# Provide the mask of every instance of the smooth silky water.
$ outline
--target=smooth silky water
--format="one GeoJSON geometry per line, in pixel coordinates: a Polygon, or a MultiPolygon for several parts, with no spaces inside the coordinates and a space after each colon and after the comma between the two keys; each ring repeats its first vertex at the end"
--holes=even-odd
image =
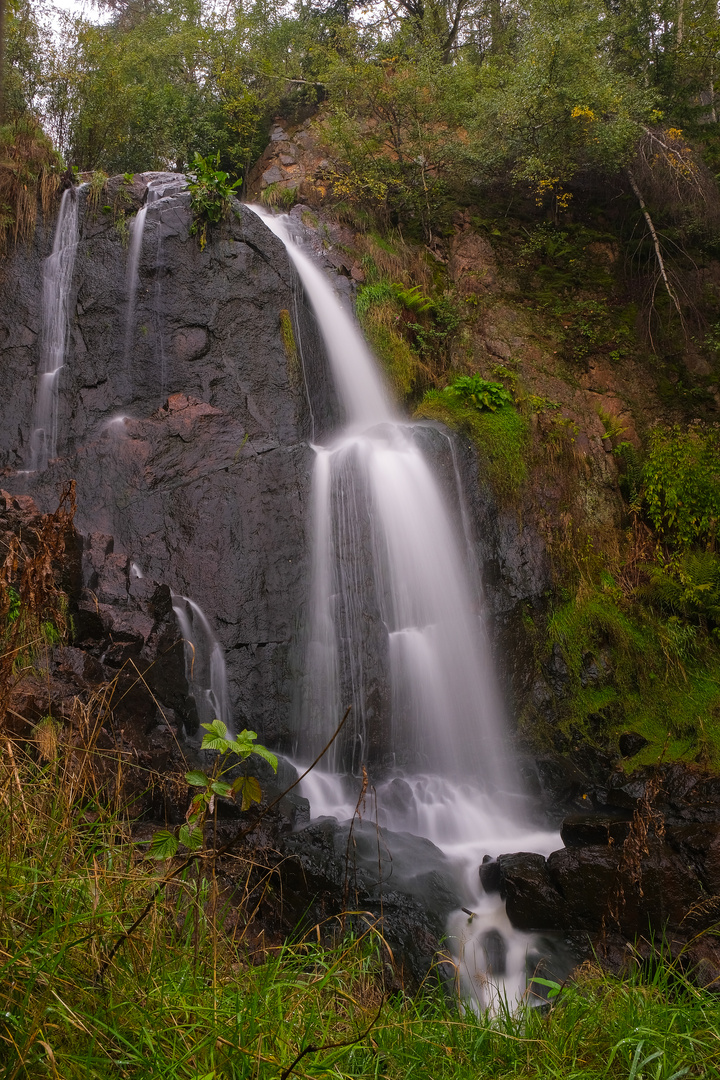
{"type": "MultiPolygon", "coordinates": [[[[183,637],[185,673],[191,695],[195,702],[199,724],[210,724],[216,717],[225,724],[230,734],[234,736],[229,699],[226,665],[223,651],[202,608],[194,601],[180,594],[172,593],[172,605],[183,637]]],[[[137,567],[137,576],[143,576],[137,567]]]]}
{"type": "Polygon", "coordinates": [[[469,525],[458,480],[457,505],[449,505],[423,453],[419,427],[398,416],[373,356],[351,315],[346,311],[325,274],[291,237],[288,218],[250,207],[285,244],[320,327],[346,424],[326,445],[317,445],[312,488],[313,543],[304,680],[297,752],[298,762],[311,760],[330,739],[348,703],[353,705],[347,728],[326,755],[323,768],[312,771],[301,785],[314,817],[353,818],[361,773],[381,715],[383,744],[397,764],[377,787],[377,822],[391,830],[427,837],[449,857],[457,869],[458,884],[472,917],[460,909],[448,920],[448,943],[456,958],[461,991],[477,1008],[496,1007],[500,1000],[518,1001],[526,991],[533,938],[512,929],[499,896],[484,894],[478,876],[483,857],[524,850],[548,854],[559,846],[558,834],[534,828],[506,739],[506,725],[482,618],[481,589],[471,548],[469,525]],[[379,680],[371,656],[384,656],[384,674],[379,680]]]}
{"type": "Polygon", "coordinates": [[[59,384],[65,361],[69,323],[69,301],[79,235],[79,201],[83,185],[79,188],[69,188],[63,193],[51,253],[45,260],[43,266],[41,350],[30,444],[29,471],[42,472],[57,455],[59,384]]]}
{"type": "Polygon", "coordinates": [[[148,210],[152,205],[169,196],[174,195],[188,187],[184,176],[176,176],[172,174],[162,174],[149,182],[146,189],[145,200],[130,226],[130,239],[126,269],[126,304],[123,361],[125,370],[129,373],[131,365],[131,355],[136,330],[135,319],[139,278],[139,269],[148,210]]]}

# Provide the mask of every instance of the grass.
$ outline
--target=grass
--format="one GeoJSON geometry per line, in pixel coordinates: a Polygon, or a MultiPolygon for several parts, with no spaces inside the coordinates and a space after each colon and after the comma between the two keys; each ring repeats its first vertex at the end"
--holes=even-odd
{"type": "Polygon", "coordinates": [[[595,965],[585,965],[549,1011],[525,1008],[491,1017],[461,1011],[438,987],[428,985],[415,996],[385,986],[389,955],[376,928],[328,947],[303,941],[253,953],[241,918],[230,931],[220,873],[185,879],[174,885],[100,978],[102,960],[119,931],[129,923],[154,886],[159,873],[118,813],[105,810],[92,789],[92,749],[85,755],[60,741],[45,747],[45,759],[14,744],[12,762],[6,747],[0,771],[0,813],[3,841],[0,866],[0,1065],[7,1080],[43,1077],[149,1080],[278,1080],[308,1045],[325,1048],[304,1055],[293,1072],[297,1077],[459,1080],[520,1077],[589,1080],[711,1076],[720,1071],[720,998],[692,985],[677,963],[659,964],[650,977],[638,963],[624,979],[608,975],[595,965]]]}
{"type": "Polygon", "coordinates": [[[410,398],[418,389],[427,386],[431,377],[421,359],[403,334],[402,307],[388,282],[380,282],[362,287],[359,291],[357,302],[357,314],[366,336],[373,350],[380,360],[397,395],[402,401],[410,398]]]}
{"type": "Polygon", "coordinates": [[[34,121],[23,118],[0,128],[0,255],[6,254],[12,244],[31,241],[34,232],[39,200],[44,215],[48,214],[54,197],[59,187],[62,168],[62,159],[52,146],[51,142],[34,121]]]}
{"type": "Polygon", "coordinates": [[[460,1011],[434,986],[412,997],[397,989],[389,996],[383,983],[389,955],[375,929],[329,948],[311,942],[268,948],[257,965],[243,930],[229,932],[218,877],[186,878],[163,897],[154,911],[100,979],[98,974],[109,945],[144,902],[159,873],[117,813],[105,810],[92,789],[92,748],[84,756],[61,742],[45,747],[46,761],[14,744],[14,766],[5,750],[0,781],[3,847],[0,868],[0,1060],[6,1077],[126,1077],[134,1080],[278,1077],[308,1045],[333,1047],[303,1056],[295,1072],[299,1077],[474,1078],[537,1077],[622,1078],[642,1075],[638,1062],[654,1054],[651,1077],[707,1076],[720,1067],[720,1000],[692,986],[677,965],[659,966],[649,981],[638,966],[623,980],[586,965],[549,1013],[531,1009],[490,1018],[460,1011]]]}
{"type": "Polygon", "coordinates": [[[582,593],[554,611],[547,626],[548,640],[560,646],[570,671],[570,697],[561,709],[560,729],[568,734],[579,731],[587,741],[615,744],[622,731],[634,731],[646,738],[649,745],[632,758],[627,767],[677,760],[699,760],[720,769],[720,656],[715,638],[674,617],[665,618],[631,598],[622,597],[617,589],[600,587],[582,593]],[[607,665],[596,685],[582,686],[582,670],[588,656],[607,665]],[[591,730],[601,717],[601,730],[591,730]]]}
{"type": "MultiPolygon", "coordinates": [[[[107,686],[86,701],[75,700],[71,723],[44,718],[27,740],[0,737],[0,1073],[8,1080],[284,1080],[289,1076],[362,1080],[509,1080],[516,1077],[573,1080],[670,1080],[717,1075],[720,1070],[720,998],[695,986],[679,959],[657,964],[651,972],[636,958],[622,978],[587,964],[559,994],[549,1011],[523,1005],[492,1017],[467,1011],[432,978],[414,994],[405,989],[378,924],[355,917],[355,935],[343,934],[339,917],[313,929],[310,940],[281,941],[282,905],[273,870],[278,857],[246,848],[218,860],[212,856],[212,827],[207,828],[205,856],[160,887],[169,866],[147,857],[153,826],[136,822],[123,800],[124,751],[98,747],[97,735],[111,728],[107,686]]],[[[23,603],[40,619],[60,603],[56,586],[47,584],[47,569],[62,553],[61,540],[72,514],[63,501],[55,515],[47,515],[35,552],[26,557],[18,591],[5,589],[3,612],[11,627],[4,646],[15,643],[23,603]]]]}

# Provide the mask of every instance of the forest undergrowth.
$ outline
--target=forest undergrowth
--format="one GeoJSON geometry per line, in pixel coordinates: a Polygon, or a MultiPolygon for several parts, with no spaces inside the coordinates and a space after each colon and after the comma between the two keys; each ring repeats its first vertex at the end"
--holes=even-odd
{"type": "MultiPolygon", "coordinates": [[[[415,992],[385,983],[393,961],[379,925],[368,917],[366,929],[338,935],[335,947],[320,946],[314,937],[256,951],[247,933],[253,910],[221,890],[212,859],[184,872],[155,902],[151,914],[106,964],[111,947],[141,911],[165,870],[147,854],[148,841],[137,839],[121,809],[108,807],[94,790],[92,740],[81,750],[47,725],[29,743],[3,738],[0,784],[0,1061],[7,1080],[29,1077],[213,1080],[223,1078],[352,1077],[541,1077],[675,1080],[716,1075],[720,1069],[720,999],[711,991],[698,989],[682,970],[682,960],[659,963],[651,973],[637,959],[620,978],[587,963],[557,992],[552,1005],[534,1009],[530,1000],[494,1015],[476,1015],[432,976],[415,992]],[[239,903],[242,917],[229,918],[239,903]]],[[[247,862],[253,856],[243,851],[234,857],[247,862]]]]}

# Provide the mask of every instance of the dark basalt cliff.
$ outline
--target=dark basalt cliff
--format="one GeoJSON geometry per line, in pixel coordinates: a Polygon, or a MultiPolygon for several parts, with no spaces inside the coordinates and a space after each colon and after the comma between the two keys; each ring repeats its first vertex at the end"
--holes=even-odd
{"type": "MultiPolygon", "coordinates": [[[[293,689],[292,657],[303,600],[306,513],[313,422],[324,422],[321,372],[314,382],[321,390],[309,404],[300,370],[288,360],[281,336],[280,311],[291,310],[311,356],[323,355],[309,315],[298,296],[283,246],[250,211],[239,206],[202,251],[190,232],[189,194],[181,193],[151,205],[147,213],[135,314],[135,332],[127,364],[124,359],[127,254],[112,220],[84,206],[70,302],[69,344],[59,386],[58,457],[43,474],[22,474],[28,462],[42,317],[42,261],[52,245],[52,222],[38,229],[32,249],[19,249],[6,271],[0,302],[0,341],[5,359],[0,371],[4,422],[0,431],[0,460],[5,488],[31,494],[41,509],[50,511],[65,480],[77,480],[79,531],[112,550],[116,592],[130,591],[130,561],[145,575],[198,602],[207,613],[225,652],[237,723],[251,726],[275,742],[288,716],[293,689]]],[[[97,589],[97,573],[86,559],[86,586],[97,589]]]]}

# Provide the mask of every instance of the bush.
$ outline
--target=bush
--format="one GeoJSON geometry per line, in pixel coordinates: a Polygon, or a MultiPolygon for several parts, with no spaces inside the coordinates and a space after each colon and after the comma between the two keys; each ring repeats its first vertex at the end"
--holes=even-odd
{"type": "Polygon", "coordinates": [[[646,512],[655,529],[666,542],[679,549],[686,549],[695,544],[715,545],[720,512],[720,427],[705,428],[694,424],[685,433],[677,425],[670,428],[657,428],[651,434],[648,458],[643,469],[643,501],[646,512]]]}

